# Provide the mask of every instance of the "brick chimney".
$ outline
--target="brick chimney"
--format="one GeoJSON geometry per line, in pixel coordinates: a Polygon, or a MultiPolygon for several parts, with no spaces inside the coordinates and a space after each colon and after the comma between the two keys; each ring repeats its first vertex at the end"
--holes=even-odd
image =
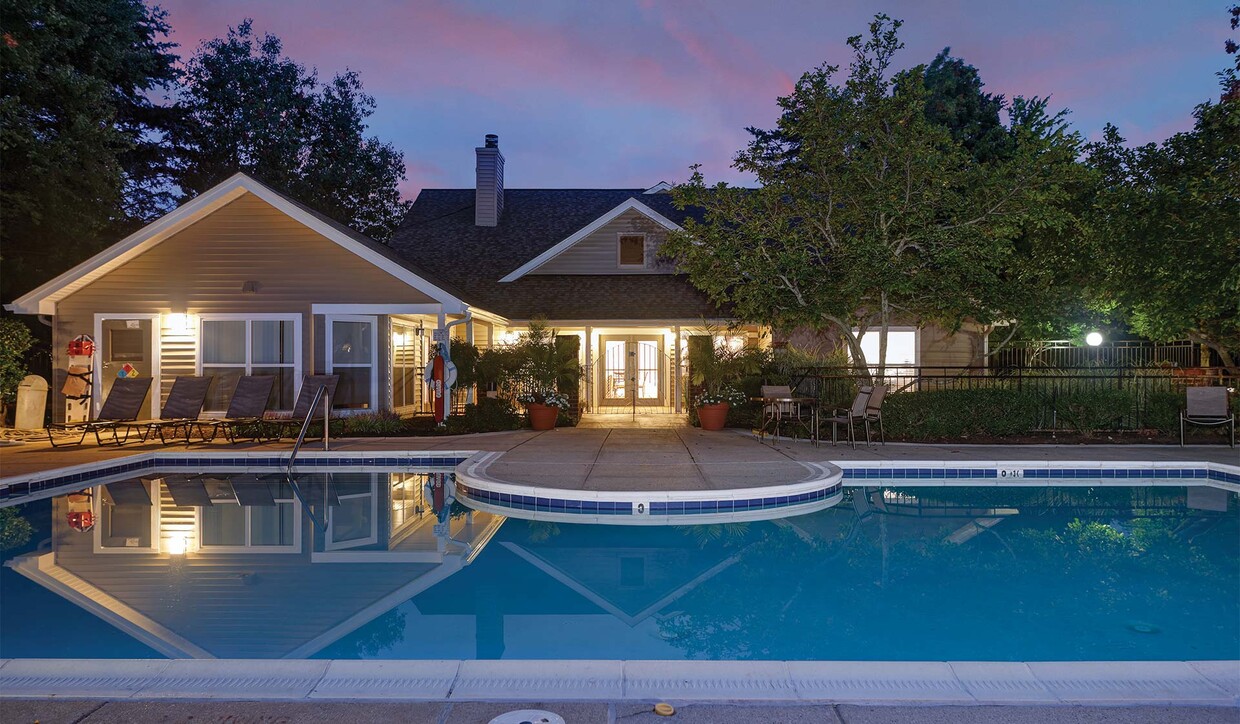
{"type": "Polygon", "coordinates": [[[497,225],[503,210],[504,200],[504,158],[498,147],[498,136],[494,134],[486,134],[484,147],[476,147],[476,184],[475,207],[475,225],[493,227],[497,225]]]}

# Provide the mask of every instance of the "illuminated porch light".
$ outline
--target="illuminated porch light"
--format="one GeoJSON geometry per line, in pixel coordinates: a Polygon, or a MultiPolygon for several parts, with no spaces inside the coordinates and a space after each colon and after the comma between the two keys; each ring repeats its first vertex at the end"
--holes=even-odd
{"type": "Polygon", "coordinates": [[[165,320],[165,327],[171,332],[178,334],[188,334],[191,330],[191,324],[190,315],[186,313],[179,312],[166,315],[165,320]]]}
{"type": "Polygon", "coordinates": [[[1093,347],[1099,347],[1104,341],[1102,334],[1096,331],[1094,331],[1087,334],[1085,338],[1086,344],[1093,347]]]}
{"type": "Polygon", "coordinates": [[[183,534],[175,534],[168,538],[166,547],[169,554],[175,556],[180,556],[186,553],[188,546],[187,537],[183,534]]]}

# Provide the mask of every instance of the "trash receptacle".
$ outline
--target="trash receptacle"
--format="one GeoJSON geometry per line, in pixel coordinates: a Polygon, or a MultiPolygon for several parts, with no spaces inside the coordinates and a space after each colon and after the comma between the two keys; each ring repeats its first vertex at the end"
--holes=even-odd
{"type": "Polygon", "coordinates": [[[46,407],[49,387],[48,382],[39,375],[28,375],[18,384],[15,425],[16,429],[38,430],[44,428],[46,407]]]}

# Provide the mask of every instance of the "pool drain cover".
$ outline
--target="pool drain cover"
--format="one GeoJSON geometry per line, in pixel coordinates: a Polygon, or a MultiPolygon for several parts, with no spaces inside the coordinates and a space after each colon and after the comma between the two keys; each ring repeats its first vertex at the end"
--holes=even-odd
{"type": "Polygon", "coordinates": [[[502,714],[492,719],[490,724],[565,724],[563,717],[551,712],[539,710],[518,710],[502,714]]]}

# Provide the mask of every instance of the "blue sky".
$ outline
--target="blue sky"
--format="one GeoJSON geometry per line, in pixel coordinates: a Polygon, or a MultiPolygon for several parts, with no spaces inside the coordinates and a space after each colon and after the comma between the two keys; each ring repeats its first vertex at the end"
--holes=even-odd
{"type": "Polygon", "coordinates": [[[465,187],[473,185],[473,149],[487,132],[500,134],[508,187],[642,187],[686,178],[690,164],[701,163],[709,180],[745,181],[728,168],[732,155],[746,143],[745,126],[771,126],[777,114],[776,101],[802,72],[823,62],[847,64],[846,36],[861,33],[878,9],[904,20],[902,66],[928,62],[944,47],[979,68],[988,91],[1009,95],[1051,95],[1053,109],[1068,108],[1073,128],[1094,139],[1109,120],[1134,142],[1157,140],[1190,127],[1193,105],[1218,95],[1215,73],[1228,63],[1222,45],[1229,33],[1225,2],[1000,2],[890,2],[880,6],[857,2],[690,0],[460,2],[352,0],[163,0],[183,56],[250,16],[257,31],[280,35],[288,55],[328,76],[347,67],[357,71],[378,105],[370,131],[404,151],[409,177],[403,189],[411,199],[421,187],[465,187]]]}

